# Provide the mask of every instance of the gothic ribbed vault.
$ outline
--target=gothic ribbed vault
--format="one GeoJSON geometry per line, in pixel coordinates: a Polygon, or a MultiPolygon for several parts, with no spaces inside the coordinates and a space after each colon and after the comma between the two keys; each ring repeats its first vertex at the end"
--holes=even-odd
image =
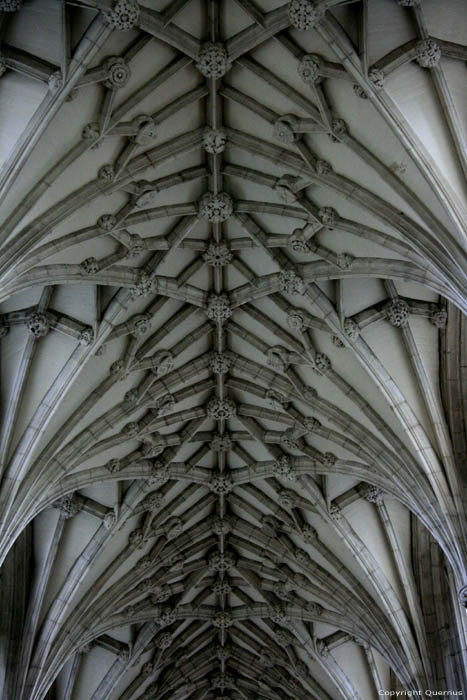
{"type": "Polygon", "coordinates": [[[375,698],[379,689],[464,689],[466,572],[465,459],[465,242],[465,6],[461,0],[144,0],[0,0],[0,146],[1,150],[0,315],[3,419],[1,435],[0,544],[2,595],[0,685],[7,700],[315,700],[375,698]]]}

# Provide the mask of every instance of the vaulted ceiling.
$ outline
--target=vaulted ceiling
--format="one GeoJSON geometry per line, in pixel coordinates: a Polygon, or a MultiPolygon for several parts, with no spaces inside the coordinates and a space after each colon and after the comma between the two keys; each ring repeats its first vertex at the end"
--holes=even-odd
{"type": "Polygon", "coordinates": [[[244,700],[373,699],[380,690],[465,687],[461,647],[466,624],[465,449],[465,223],[465,6],[461,0],[320,0],[147,0],[147,6],[131,0],[0,0],[0,59],[1,239],[0,266],[2,395],[0,552],[3,564],[3,691],[10,700],[244,700]]]}

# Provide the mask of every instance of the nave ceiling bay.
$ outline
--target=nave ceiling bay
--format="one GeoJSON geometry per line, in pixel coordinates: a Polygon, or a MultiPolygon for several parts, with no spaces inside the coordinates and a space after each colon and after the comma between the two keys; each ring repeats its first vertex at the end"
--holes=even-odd
{"type": "Polygon", "coordinates": [[[380,691],[431,689],[467,690],[465,648],[467,585],[465,483],[466,211],[465,72],[467,56],[463,0],[145,0],[0,0],[0,316],[2,395],[0,510],[1,613],[0,695],[11,700],[370,700],[380,691]]]}

